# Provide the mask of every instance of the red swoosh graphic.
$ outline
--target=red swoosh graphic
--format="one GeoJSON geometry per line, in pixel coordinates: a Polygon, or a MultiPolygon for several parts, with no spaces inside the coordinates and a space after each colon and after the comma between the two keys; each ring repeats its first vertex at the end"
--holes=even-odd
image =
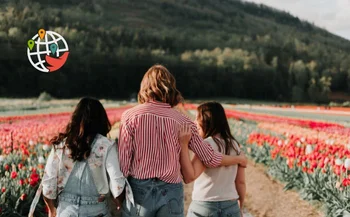
{"type": "Polygon", "coordinates": [[[46,61],[50,66],[47,67],[51,73],[52,72],[55,71],[61,68],[65,63],[68,57],[69,53],[70,52],[65,52],[61,57],[57,58],[56,58],[46,55],[45,58],[46,61]]]}

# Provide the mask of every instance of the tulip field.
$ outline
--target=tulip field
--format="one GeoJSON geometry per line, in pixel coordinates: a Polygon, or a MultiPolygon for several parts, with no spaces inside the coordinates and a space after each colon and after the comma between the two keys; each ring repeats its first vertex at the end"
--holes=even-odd
{"type": "Polygon", "coordinates": [[[258,163],[264,164],[267,168],[269,175],[285,184],[285,190],[292,189],[299,191],[302,198],[306,200],[319,202],[325,215],[333,217],[344,216],[350,215],[350,129],[336,123],[308,120],[301,120],[293,118],[278,117],[269,115],[253,114],[238,111],[228,110],[226,115],[232,118],[230,121],[234,136],[242,143],[246,154],[253,160],[258,163]]]}
{"type": "MultiPolygon", "coordinates": [[[[311,120],[277,116],[272,115],[235,110],[230,106],[226,112],[234,136],[242,145],[245,152],[254,162],[262,164],[266,167],[270,176],[282,182],[285,190],[293,189],[300,192],[300,195],[303,199],[314,202],[318,202],[326,216],[336,217],[345,216],[350,216],[350,129],[336,122],[331,122],[319,120],[311,120]]],[[[186,105],[187,109],[195,109],[196,105],[186,105]]]]}
{"type": "MultiPolygon", "coordinates": [[[[70,113],[66,113],[32,115],[24,116],[20,116],[0,117],[0,210],[0,216],[24,216],[28,213],[31,202],[40,183],[47,156],[51,148],[48,141],[59,132],[63,130],[70,118],[70,113]]],[[[118,108],[107,109],[107,113],[112,125],[120,120],[121,114],[130,106],[126,106],[118,108]]],[[[36,208],[35,216],[47,216],[47,211],[42,199],[36,208]]]]}
{"type": "MultiPolygon", "coordinates": [[[[245,152],[252,160],[265,166],[270,176],[284,184],[286,190],[292,189],[298,191],[303,199],[320,203],[326,216],[336,217],[345,215],[350,212],[350,129],[340,123],[321,120],[309,120],[304,118],[286,117],[235,110],[234,107],[227,107],[226,112],[234,135],[240,142],[245,152]]],[[[51,148],[49,140],[64,128],[70,117],[69,111],[63,113],[0,117],[0,216],[26,216],[30,205],[41,179],[46,159],[51,148]]],[[[112,125],[120,120],[121,114],[131,106],[106,109],[112,125]]],[[[41,198],[34,216],[47,216],[47,210],[41,198]]],[[[194,110],[196,105],[186,104],[185,109],[194,110]]]]}

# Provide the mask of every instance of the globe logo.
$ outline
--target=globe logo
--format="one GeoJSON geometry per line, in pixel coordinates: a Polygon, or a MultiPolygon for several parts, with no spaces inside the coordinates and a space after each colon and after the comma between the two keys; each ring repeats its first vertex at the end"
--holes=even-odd
{"type": "Polygon", "coordinates": [[[69,54],[69,50],[68,45],[64,38],[59,34],[55,32],[51,31],[45,31],[44,29],[40,29],[37,34],[32,37],[32,39],[28,40],[27,45],[27,54],[29,62],[31,63],[33,67],[42,72],[49,73],[57,70],[61,68],[65,63],[67,59],[69,54]]]}

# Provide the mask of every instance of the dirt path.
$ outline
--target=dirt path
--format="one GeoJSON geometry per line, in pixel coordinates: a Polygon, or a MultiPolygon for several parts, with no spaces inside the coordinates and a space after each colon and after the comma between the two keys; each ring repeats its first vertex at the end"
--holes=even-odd
{"type": "Polygon", "coordinates": [[[246,205],[247,209],[256,217],[320,217],[324,216],[323,214],[307,202],[301,199],[297,192],[290,191],[283,191],[283,185],[271,179],[265,172],[265,168],[260,165],[254,165],[254,163],[250,162],[246,171],[247,194],[246,205]]]}

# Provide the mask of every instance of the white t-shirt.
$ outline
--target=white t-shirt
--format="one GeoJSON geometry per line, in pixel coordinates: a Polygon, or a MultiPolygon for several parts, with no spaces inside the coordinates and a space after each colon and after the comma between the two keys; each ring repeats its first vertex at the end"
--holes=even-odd
{"type": "MultiPolygon", "coordinates": [[[[202,174],[195,180],[194,184],[194,188],[192,194],[192,200],[197,201],[222,201],[238,199],[239,197],[235,185],[235,181],[237,174],[238,165],[231,166],[224,166],[216,168],[206,168],[202,174]]],[[[210,143],[214,150],[219,151],[218,145],[215,142],[212,137],[209,137],[204,140],[210,143]]],[[[233,149],[229,151],[231,156],[237,156],[237,152],[233,149]]],[[[234,143],[237,150],[240,151],[238,144],[234,143]]],[[[224,140],[221,141],[224,142],[224,140]]]]}

